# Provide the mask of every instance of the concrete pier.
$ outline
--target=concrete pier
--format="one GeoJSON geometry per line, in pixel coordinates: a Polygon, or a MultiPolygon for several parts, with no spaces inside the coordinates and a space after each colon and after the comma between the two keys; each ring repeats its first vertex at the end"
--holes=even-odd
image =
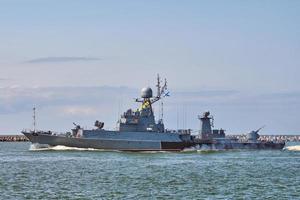
{"type": "MultiPolygon", "coordinates": [[[[259,135],[261,136],[257,139],[260,141],[265,141],[282,142],[300,142],[300,135],[259,135]]],[[[242,141],[246,141],[246,135],[242,134],[236,135],[229,135],[226,137],[235,138],[242,141]]]]}
{"type": "Polygon", "coordinates": [[[0,135],[0,142],[24,142],[29,141],[24,135],[0,135]]]}

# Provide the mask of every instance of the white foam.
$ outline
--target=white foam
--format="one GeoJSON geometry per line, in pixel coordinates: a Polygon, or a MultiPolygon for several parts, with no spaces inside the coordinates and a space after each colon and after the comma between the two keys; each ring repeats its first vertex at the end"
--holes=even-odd
{"type": "Polygon", "coordinates": [[[288,146],[284,148],[284,150],[295,151],[300,151],[300,145],[296,145],[294,146],[288,146]]]}
{"type": "Polygon", "coordinates": [[[30,151],[43,150],[47,150],[49,147],[49,145],[45,144],[33,143],[35,144],[31,144],[29,149],[30,151]]]}
{"type": "Polygon", "coordinates": [[[214,145],[208,145],[202,144],[204,145],[199,146],[201,145],[197,145],[187,148],[186,148],[182,151],[187,152],[208,152],[215,151],[219,151],[219,149],[216,149],[214,145]]]}
{"type": "Polygon", "coordinates": [[[52,151],[53,150],[57,150],[60,151],[69,150],[84,151],[99,151],[99,149],[89,148],[84,148],[70,147],[59,145],[57,146],[50,147],[52,151]]]}
{"type": "Polygon", "coordinates": [[[59,151],[103,151],[105,150],[90,148],[85,148],[69,147],[61,145],[53,146],[51,146],[42,144],[34,143],[36,144],[31,144],[30,148],[29,149],[29,150],[34,151],[50,150],[59,151]]]}

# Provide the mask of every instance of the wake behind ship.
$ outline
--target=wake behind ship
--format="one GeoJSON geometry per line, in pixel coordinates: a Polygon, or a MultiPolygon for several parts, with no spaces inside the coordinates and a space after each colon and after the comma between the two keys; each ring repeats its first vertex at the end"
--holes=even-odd
{"type": "Polygon", "coordinates": [[[208,149],[282,149],[286,143],[264,142],[258,140],[259,136],[258,131],[253,131],[247,135],[247,141],[239,141],[235,139],[226,138],[224,130],[212,130],[212,118],[209,112],[205,112],[203,116],[199,116],[201,127],[198,135],[192,135],[190,129],[186,130],[169,130],[165,129],[162,117],[156,122],[153,110],[152,105],[170,94],[167,89],[167,84],[166,79],[161,87],[161,81],[158,75],[157,82],[157,95],[153,98],[153,90],[149,87],[143,88],[141,92],[141,97],[135,101],[141,103],[141,107],[134,111],[130,109],[123,113],[117,123],[117,130],[104,130],[104,123],[97,120],[95,123],[95,129],[84,129],[78,125],[74,124],[75,128],[70,132],[62,133],[58,134],[51,131],[41,131],[31,130],[22,132],[32,143],[45,144],[52,146],[62,145],[67,147],[90,148],[109,150],[136,151],[181,151],[185,149],[196,149],[204,147],[208,149]]]}

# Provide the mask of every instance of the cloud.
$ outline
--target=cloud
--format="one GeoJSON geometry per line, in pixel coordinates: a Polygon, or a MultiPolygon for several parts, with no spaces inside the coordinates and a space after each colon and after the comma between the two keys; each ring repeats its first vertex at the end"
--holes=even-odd
{"type": "Polygon", "coordinates": [[[70,56],[68,57],[46,57],[38,58],[26,61],[25,63],[52,63],[69,62],[80,62],[93,61],[97,61],[102,59],[95,57],[80,57],[70,56]]]}
{"type": "Polygon", "coordinates": [[[11,79],[7,78],[0,78],[0,81],[9,81],[11,79]]]}
{"type": "Polygon", "coordinates": [[[87,116],[94,115],[98,112],[97,111],[94,107],[86,106],[67,106],[62,109],[62,110],[64,114],[69,115],[85,115],[87,116]]]}
{"type": "MultiPolygon", "coordinates": [[[[133,98],[139,97],[139,89],[124,87],[112,87],[108,86],[94,87],[35,87],[27,88],[16,85],[17,86],[4,87],[0,87],[0,114],[16,113],[30,110],[34,106],[40,107],[40,108],[52,106],[61,106],[65,113],[74,114],[82,111],[87,114],[90,109],[84,109],[88,106],[96,107],[98,106],[107,108],[108,107],[118,106],[118,104],[122,104],[122,112],[129,106],[137,106],[134,101],[133,98]],[[83,109],[70,109],[74,107],[78,107],[83,109]]],[[[193,106],[204,105],[212,106],[216,105],[235,106],[242,105],[244,106],[255,105],[253,106],[262,105],[266,106],[270,105],[291,104],[300,104],[300,93],[295,92],[291,93],[285,93],[253,94],[249,94],[238,91],[228,90],[199,90],[197,91],[171,91],[171,96],[166,98],[165,99],[165,105],[172,107],[180,105],[189,105],[193,106]]]]}
{"type": "Polygon", "coordinates": [[[239,93],[239,91],[233,90],[201,90],[197,91],[187,91],[175,92],[178,94],[186,96],[186,95],[191,96],[200,97],[198,96],[205,97],[212,97],[229,96],[234,95],[239,93]]]}
{"type": "MultiPolygon", "coordinates": [[[[134,88],[102,86],[100,87],[37,87],[27,88],[20,86],[13,86],[9,87],[0,87],[0,114],[7,114],[18,113],[31,110],[35,106],[39,109],[52,107],[59,108],[61,112],[70,115],[74,115],[82,113],[85,115],[94,115],[96,111],[90,108],[97,108],[98,112],[100,110],[109,112],[109,109],[119,110],[120,113],[131,107],[136,109],[139,105],[134,102],[133,98],[139,97],[139,89],[134,88]]],[[[240,106],[244,107],[255,106],[262,106],[266,107],[279,106],[286,104],[291,105],[300,104],[300,93],[288,93],[266,94],[262,95],[258,94],[249,94],[237,91],[229,90],[200,90],[196,91],[173,91],[170,97],[164,98],[166,108],[173,109],[182,105],[198,107],[201,106],[208,108],[217,106],[234,107],[240,106]]]]}
{"type": "Polygon", "coordinates": [[[170,102],[177,104],[179,103],[190,104],[190,105],[195,104],[206,103],[204,104],[211,103],[215,103],[232,101],[233,100],[239,98],[241,93],[239,91],[231,90],[203,90],[199,89],[201,90],[189,91],[175,91],[171,93],[172,99],[174,99],[170,102]]]}
{"type": "MultiPolygon", "coordinates": [[[[27,88],[20,86],[12,86],[10,87],[0,87],[0,120],[5,124],[10,124],[14,127],[7,126],[6,129],[0,126],[0,134],[6,130],[19,130],[31,124],[31,114],[33,106],[37,108],[38,119],[40,128],[53,129],[62,129],[69,128],[73,121],[82,125],[92,126],[92,122],[97,119],[105,122],[106,127],[114,128],[117,120],[124,111],[129,108],[136,109],[140,106],[134,100],[135,97],[139,97],[139,88],[117,87],[104,86],[98,87],[35,87],[27,88]]],[[[293,131],[298,130],[297,121],[299,117],[300,101],[300,92],[291,92],[260,94],[250,94],[242,91],[222,90],[199,90],[195,91],[181,91],[171,90],[171,96],[164,99],[164,115],[167,128],[176,128],[176,122],[178,128],[188,127],[194,129],[198,128],[198,122],[196,116],[207,110],[216,116],[217,127],[230,128],[230,131],[237,132],[241,130],[247,130],[265,123],[273,131],[293,131]],[[287,113],[283,119],[281,113],[287,113]]],[[[161,105],[157,102],[154,106],[157,120],[159,110],[157,106],[161,105]]]]}
{"type": "MultiPolygon", "coordinates": [[[[18,113],[31,110],[32,107],[35,106],[42,109],[43,108],[53,106],[51,107],[72,106],[94,106],[107,107],[107,105],[117,104],[118,99],[123,98],[129,101],[136,96],[134,90],[129,88],[123,87],[110,87],[106,86],[98,87],[37,87],[27,88],[19,86],[12,86],[8,87],[0,87],[0,114],[18,113]]],[[[69,108],[69,114],[72,113],[69,108]]]]}

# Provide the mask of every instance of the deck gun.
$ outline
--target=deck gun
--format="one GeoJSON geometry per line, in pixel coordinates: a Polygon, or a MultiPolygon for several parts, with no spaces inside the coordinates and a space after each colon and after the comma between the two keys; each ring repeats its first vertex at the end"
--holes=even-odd
{"type": "Polygon", "coordinates": [[[265,127],[265,125],[264,125],[255,131],[254,132],[258,134],[259,131],[265,127]]]}

